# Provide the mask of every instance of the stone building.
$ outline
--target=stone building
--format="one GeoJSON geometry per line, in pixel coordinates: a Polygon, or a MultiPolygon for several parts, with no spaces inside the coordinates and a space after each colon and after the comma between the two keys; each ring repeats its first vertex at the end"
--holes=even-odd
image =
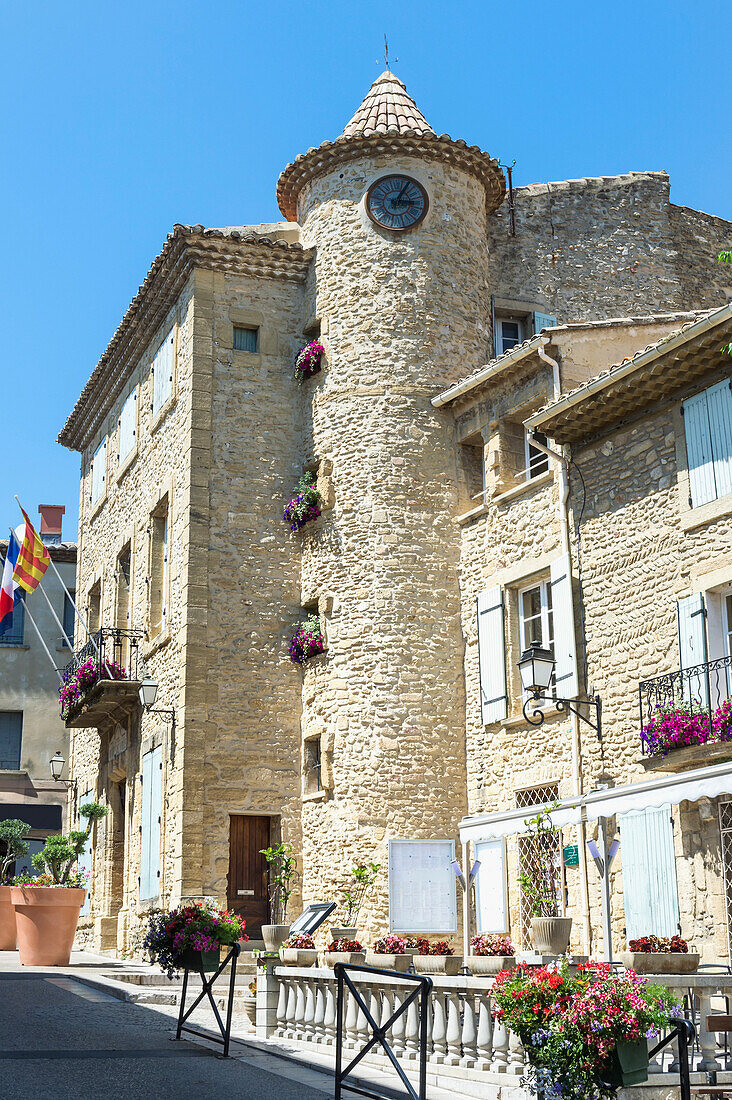
{"type": "MultiPolygon", "coordinates": [[[[375,83],[341,136],[296,158],[280,176],[277,193],[285,223],[215,229],[175,225],[68,419],[59,441],[82,454],[78,590],[101,640],[128,670],[127,681],[102,681],[72,715],[72,767],[81,789],[109,802],[112,813],[96,827],[91,910],[80,926],[81,940],[105,949],[126,946],[147,910],[186,898],[215,895],[243,912],[255,937],[266,916],[266,872],[258,850],[281,838],[295,845],[302,877],[294,902],[337,895],[354,863],[374,859],[384,870],[358,924],[367,939],[386,930],[457,932],[455,904],[430,917],[431,873],[445,896],[446,848],[458,840],[458,822],[493,791],[493,757],[471,667],[476,632],[469,606],[483,579],[530,557],[544,568],[572,548],[559,504],[561,485],[527,446],[522,420],[550,400],[674,328],[693,311],[723,305],[728,293],[715,254],[732,236],[730,223],[670,204],[666,174],[648,173],[519,188],[508,198],[499,163],[475,146],[435,133],[397,78],[387,70],[375,83]],[[289,533],[281,515],[300,474],[315,473],[324,511],[299,534],[289,533]],[[327,647],[300,668],[287,658],[291,631],[306,614],[318,614],[327,647]],[[323,370],[298,386],[292,365],[302,345],[317,337],[324,347],[323,370]],[[136,689],[144,673],[159,685],[155,708],[141,712],[136,689]],[[419,916],[404,916],[404,882],[420,883],[419,916]],[[480,378],[481,411],[473,415],[460,387],[480,378]],[[558,373],[550,362],[558,340],[569,365],[558,373]],[[524,460],[536,475],[525,493],[521,472],[524,460]]],[[[517,724],[501,732],[505,784],[526,732],[517,724]]]]}
{"type": "MultiPolygon", "coordinates": [[[[61,830],[64,823],[67,794],[66,786],[51,779],[50,760],[57,751],[68,759],[69,733],[59,721],[58,677],[31,621],[32,616],[55,664],[61,668],[72,656],[67,639],[73,644],[75,619],[71,604],[55,572],[49,568],[41,585],[52,607],[50,608],[39,591],[26,597],[27,608],[21,603],[14,608],[12,628],[0,636],[0,820],[16,818],[29,824],[28,837],[31,841],[28,858],[42,847],[45,836],[61,830]]],[[[67,589],[73,594],[76,572],[76,544],[62,542],[63,506],[40,505],[38,510],[41,518],[39,528],[50,555],[67,589]]],[[[7,539],[0,542],[0,555],[4,561],[7,548],[7,539]]]]}

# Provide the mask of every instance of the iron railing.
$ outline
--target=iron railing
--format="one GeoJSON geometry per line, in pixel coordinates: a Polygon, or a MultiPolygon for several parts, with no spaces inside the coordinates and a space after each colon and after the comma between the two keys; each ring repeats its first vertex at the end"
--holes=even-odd
{"type": "Polygon", "coordinates": [[[141,630],[126,630],[115,628],[103,627],[89,637],[88,641],[74,653],[71,661],[60,670],[64,682],[68,681],[81,665],[91,660],[98,679],[110,678],[109,671],[113,662],[124,669],[127,679],[136,680],[140,678],[142,670],[141,642],[145,633],[141,630]]]}
{"type": "MultiPolygon", "coordinates": [[[[713,713],[732,695],[732,657],[726,656],[640,682],[638,686],[641,731],[648,724],[660,708],[687,705],[707,715],[711,730],[713,713]]],[[[643,742],[643,753],[649,751],[643,742]]]]}

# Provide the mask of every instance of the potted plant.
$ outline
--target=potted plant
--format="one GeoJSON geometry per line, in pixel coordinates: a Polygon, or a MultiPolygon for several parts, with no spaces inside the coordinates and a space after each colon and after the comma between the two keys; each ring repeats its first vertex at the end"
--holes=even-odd
{"type": "Polygon", "coordinates": [[[10,869],[17,859],[27,855],[29,846],[25,838],[31,827],[18,819],[0,820],[0,950],[14,951],[16,947],[16,919],[11,900],[10,869]]]}
{"type": "Polygon", "coordinates": [[[245,1014],[252,1026],[256,1028],[256,979],[249,983],[241,997],[241,1004],[245,1014]]]}
{"type": "Polygon", "coordinates": [[[376,967],[395,970],[397,972],[403,973],[407,971],[412,961],[412,953],[407,953],[405,940],[395,935],[390,934],[375,941],[370,951],[366,952],[366,965],[376,967]]]}
{"type": "Polygon", "coordinates": [[[341,938],[356,938],[358,917],[366,894],[374,884],[380,870],[380,864],[370,861],[361,864],[357,864],[351,869],[352,881],[350,885],[341,891],[341,902],[344,912],[344,926],[331,926],[331,935],[333,940],[341,938]]]}
{"type": "Polygon", "coordinates": [[[318,518],[322,512],[322,499],[317,487],[317,475],[311,472],[306,472],[299,479],[297,483],[294,496],[284,509],[283,518],[289,525],[292,531],[299,531],[308,523],[318,518]]]}
{"type": "Polygon", "coordinates": [[[280,949],[280,957],[285,965],[305,967],[317,965],[317,952],[313,938],[309,933],[297,933],[287,938],[280,949]]]}
{"type": "Polygon", "coordinates": [[[313,340],[304,346],[299,352],[296,360],[294,372],[296,380],[301,384],[306,379],[312,376],[320,371],[322,366],[322,358],[325,350],[322,344],[318,340],[313,340]]]}
{"type": "Polygon", "coordinates": [[[609,1098],[615,1088],[637,1084],[647,1079],[648,1065],[647,1035],[668,1029],[670,1019],[682,1015],[678,999],[664,987],[649,986],[634,973],[614,974],[608,964],[588,963],[572,968],[565,961],[561,966],[537,967],[522,966],[499,972],[493,985],[494,1015],[522,1042],[527,1062],[524,1081],[533,1092],[561,1096],[563,1100],[584,1100],[588,1098],[609,1098]]]}
{"type": "Polygon", "coordinates": [[[71,831],[68,836],[52,835],[47,838],[43,849],[32,857],[33,866],[40,873],[34,878],[26,874],[16,877],[11,888],[11,900],[15,912],[19,953],[21,965],[68,965],[81,907],[85,899],[87,883],[84,875],[73,868],[81,854],[85,851],[93,823],[108,814],[108,807],[92,802],[80,806],[79,815],[88,820],[85,831],[71,831]]]}
{"type": "Polygon", "coordinates": [[[144,945],[152,961],[156,961],[170,979],[178,969],[191,969],[201,972],[215,972],[219,967],[221,949],[248,938],[244,933],[245,921],[236,914],[219,906],[217,902],[208,899],[203,901],[180,906],[168,912],[156,912],[149,920],[144,945]]]}
{"type": "Polygon", "coordinates": [[[467,961],[472,974],[495,974],[502,970],[515,966],[515,951],[508,936],[496,937],[478,934],[471,937],[471,945],[472,953],[467,961]]]}
{"type": "Polygon", "coordinates": [[[338,962],[354,965],[365,964],[365,953],[362,945],[357,939],[349,939],[344,937],[332,941],[328,946],[325,952],[325,962],[327,966],[333,966],[338,962]]]}
{"type": "Polygon", "coordinates": [[[518,877],[523,893],[531,909],[531,936],[536,952],[541,955],[559,956],[567,952],[571,932],[572,918],[560,915],[560,886],[557,862],[557,855],[561,839],[560,831],[555,828],[548,812],[540,811],[536,816],[525,821],[532,842],[526,846],[526,855],[522,857],[523,868],[518,877]]]}
{"type": "Polygon", "coordinates": [[[628,941],[629,951],[621,953],[621,960],[626,969],[641,973],[665,974],[670,973],[692,973],[697,970],[700,958],[698,953],[689,952],[687,942],[677,935],[670,938],[664,938],[648,935],[628,941]]]}
{"type": "Polygon", "coordinates": [[[127,671],[122,665],[114,661],[105,660],[101,662],[93,658],[89,658],[67,673],[63,673],[63,681],[59,689],[60,709],[61,717],[65,719],[82,703],[86,694],[100,679],[119,680],[127,679],[127,671]]]}
{"type": "Polygon", "coordinates": [[[298,624],[291,638],[288,652],[291,661],[304,665],[307,660],[325,652],[325,643],[322,632],[319,615],[311,615],[298,624]]]}
{"type": "Polygon", "coordinates": [[[412,958],[415,969],[418,973],[452,975],[457,975],[463,964],[463,957],[455,955],[453,950],[447,941],[443,940],[429,943],[412,958]]]}
{"type": "Polygon", "coordinates": [[[287,924],[287,910],[294,883],[299,876],[296,867],[296,860],[293,855],[293,846],[287,842],[260,851],[267,863],[269,874],[269,900],[271,924],[262,926],[262,935],[267,951],[274,954],[278,953],[289,934],[289,924],[287,924]]]}
{"type": "Polygon", "coordinates": [[[428,953],[429,945],[429,940],[424,937],[411,937],[409,936],[404,939],[405,945],[405,952],[410,955],[422,953],[428,953]]]}

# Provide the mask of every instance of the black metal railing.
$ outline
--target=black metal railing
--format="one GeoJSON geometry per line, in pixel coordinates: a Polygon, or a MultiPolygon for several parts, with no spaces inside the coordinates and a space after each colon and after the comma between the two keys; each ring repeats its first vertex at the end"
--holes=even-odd
{"type": "MultiPolygon", "coordinates": [[[[641,731],[658,714],[659,708],[690,707],[695,712],[706,716],[711,730],[713,714],[732,694],[732,657],[726,656],[640,682],[638,686],[641,731]]],[[[643,752],[648,754],[646,743],[642,740],[643,752]]]]}
{"type": "Polygon", "coordinates": [[[126,679],[136,680],[140,678],[142,670],[141,644],[144,634],[143,630],[126,630],[115,628],[103,627],[89,637],[86,643],[75,651],[70,662],[60,670],[65,683],[83,665],[90,661],[98,679],[117,678],[110,674],[116,665],[124,670],[126,679]]]}

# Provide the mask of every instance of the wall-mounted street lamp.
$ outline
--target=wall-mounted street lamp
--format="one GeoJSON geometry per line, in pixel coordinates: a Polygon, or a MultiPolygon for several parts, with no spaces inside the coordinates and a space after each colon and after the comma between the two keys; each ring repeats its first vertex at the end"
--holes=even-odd
{"type": "Polygon", "coordinates": [[[62,774],[66,761],[60,751],[57,751],[49,762],[52,779],[56,782],[72,789],[74,793],[74,797],[76,797],[77,785],[76,780],[70,779],[63,779],[62,774]]]}
{"type": "Polygon", "coordinates": [[[171,724],[171,733],[175,732],[175,710],[172,708],[154,708],[154,704],[156,700],[159,686],[158,682],[146,674],[141,683],[139,690],[139,696],[142,707],[148,713],[160,714],[169,717],[171,724]]]}
{"type": "Polygon", "coordinates": [[[522,686],[526,696],[523,707],[523,713],[527,722],[534,726],[539,726],[545,721],[545,714],[536,704],[542,702],[554,705],[559,712],[568,711],[574,714],[596,732],[598,740],[602,739],[601,713],[602,705],[600,696],[596,695],[592,698],[578,698],[570,699],[555,697],[547,694],[550,686],[556,662],[551,651],[534,642],[522,653],[518,663],[522,686]],[[596,718],[594,722],[581,711],[580,707],[595,707],[596,718]],[[526,711],[529,706],[533,707],[531,715],[526,711]]]}

